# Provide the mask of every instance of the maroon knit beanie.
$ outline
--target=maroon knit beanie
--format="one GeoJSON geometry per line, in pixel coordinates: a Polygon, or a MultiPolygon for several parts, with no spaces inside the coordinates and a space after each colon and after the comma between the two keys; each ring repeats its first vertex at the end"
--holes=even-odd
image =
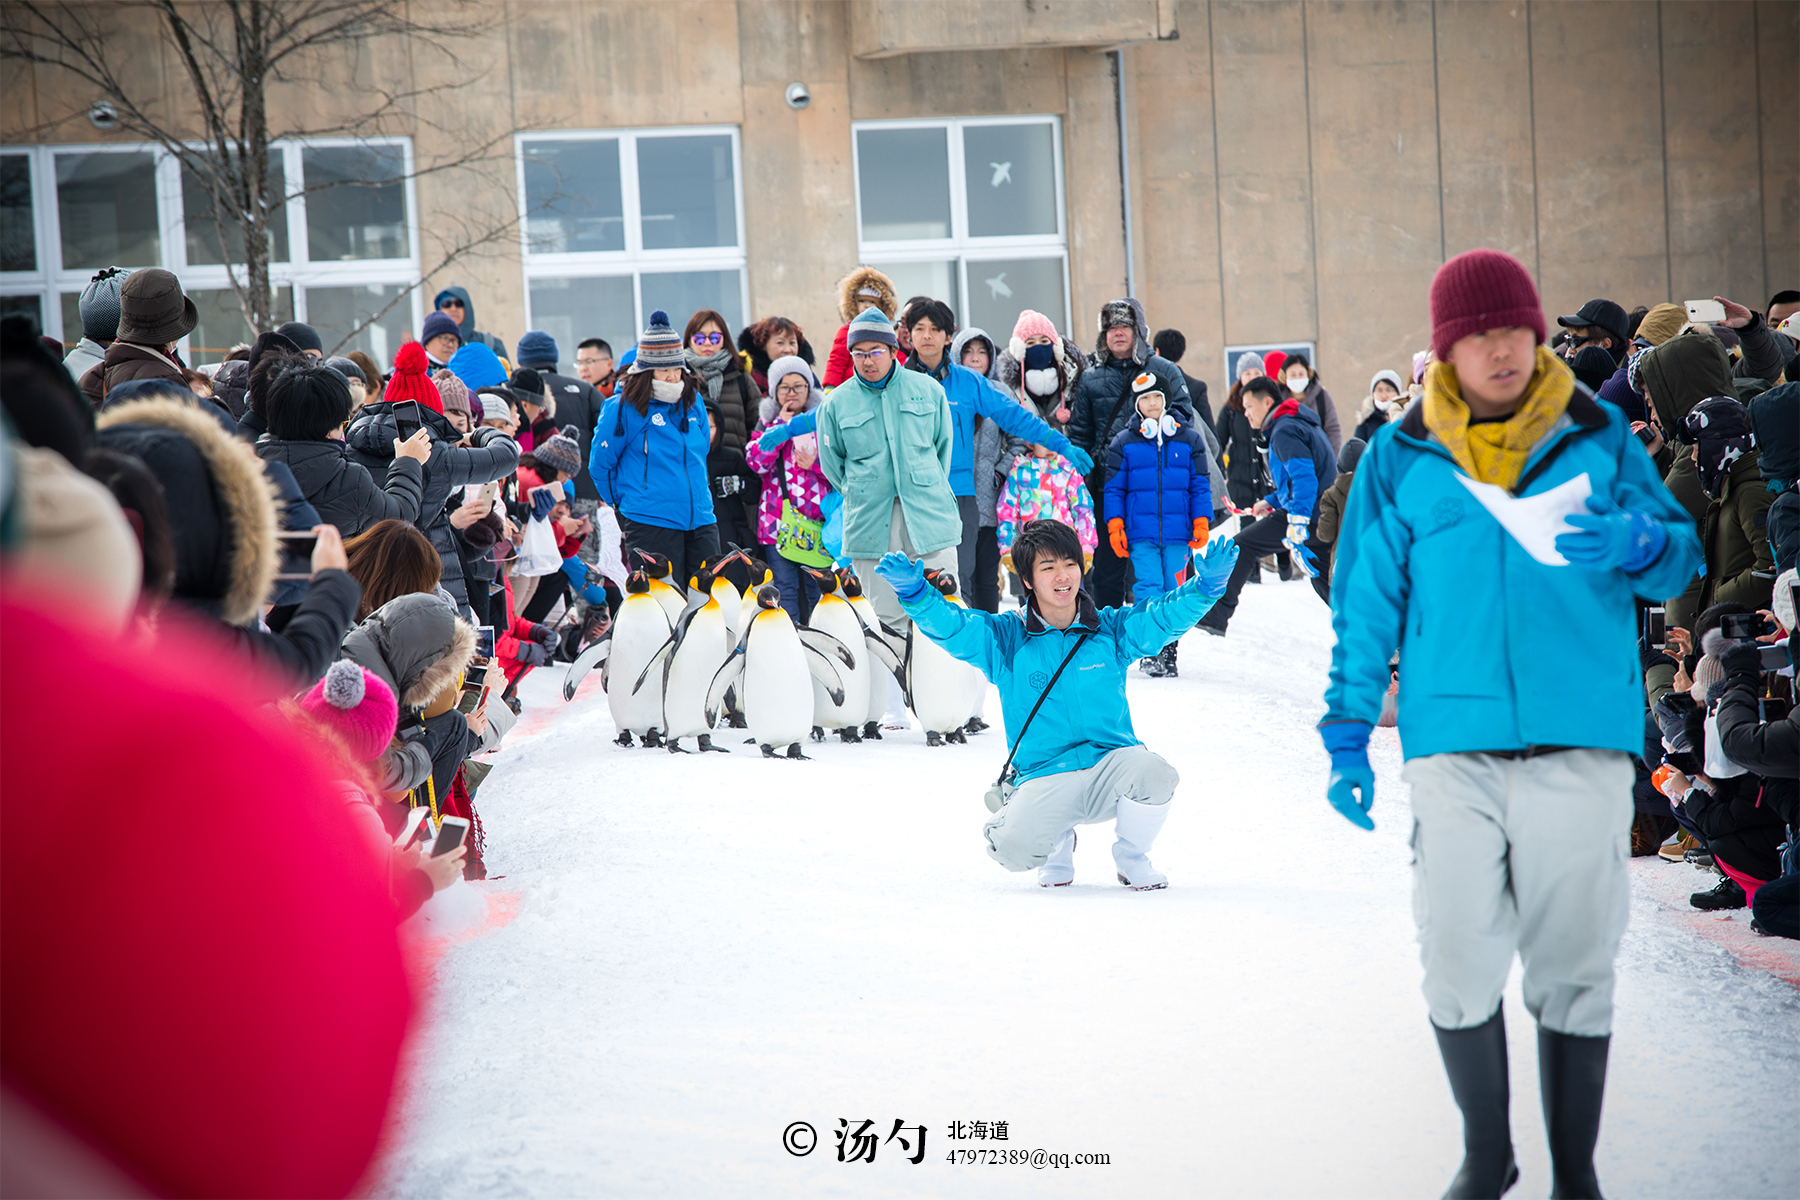
{"type": "Polygon", "coordinates": [[[1528,271],[1516,259],[1502,252],[1480,248],[1451,258],[1437,271],[1429,292],[1433,350],[1440,361],[1447,361],[1453,344],[1462,338],[1496,328],[1528,327],[1534,330],[1540,345],[1546,338],[1546,325],[1539,296],[1528,271]]]}

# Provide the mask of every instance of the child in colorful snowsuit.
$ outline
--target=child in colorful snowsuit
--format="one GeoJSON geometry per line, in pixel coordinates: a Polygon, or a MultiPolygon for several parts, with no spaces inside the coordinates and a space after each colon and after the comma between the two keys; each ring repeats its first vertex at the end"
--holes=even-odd
{"type": "Polygon", "coordinates": [[[763,482],[756,531],[758,543],[770,547],[765,559],[782,594],[782,606],[797,623],[804,623],[819,597],[818,586],[802,568],[830,569],[831,559],[820,533],[826,516],[821,506],[831,487],[818,464],[817,433],[794,428],[795,418],[815,410],[824,398],[810,367],[795,355],[771,361],[768,373],[769,391],[760,404],[761,422],[745,450],[746,460],[763,482]],[[759,442],[760,435],[772,429],[776,431],[775,446],[766,450],[759,442]]]}
{"type": "MultiPolygon", "coordinates": [[[[1127,425],[1108,446],[1105,503],[1110,547],[1118,557],[1131,559],[1136,579],[1134,600],[1142,601],[1176,588],[1179,574],[1188,566],[1190,548],[1199,549],[1208,540],[1211,490],[1205,446],[1196,430],[1169,414],[1159,376],[1144,371],[1131,383],[1139,423],[1127,425]]],[[[1177,642],[1170,642],[1157,657],[1139,664],[1148,675],[1174,675],[1177,642]]]]}
{"type": "Polygon", "coordinates": [[[1008,476],[995,508],[998,519],[997,542],[1009,564],[1011,547],[1026,524],[1037,519],[1056,519],[1074,528],[1084,553],[1084,569],[1091,566],[1093,552],[1098,543],[1092,499],[1081,474],[1046,446],[1033,445],[1029,455],[1018,458],[1008,476]]]}

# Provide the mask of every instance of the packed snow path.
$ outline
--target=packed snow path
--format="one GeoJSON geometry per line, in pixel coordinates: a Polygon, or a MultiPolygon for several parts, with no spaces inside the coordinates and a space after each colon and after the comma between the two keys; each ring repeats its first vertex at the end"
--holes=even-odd
{"type": "MultiPolygon", "coordinates": [[[[1326,759],[1315,733],[1331,641],[1327,611],[1302,582],[1250,587],[1227,640],[1188,634],[1178,681],[1131,679],[1138,736],[1177,765],[1183,779],[1153,859],[1172,881],[1166,892],[1129,893],[1113,881],[1110,827],[1082,827],[1075,886],[1050,890],[1000,868],[982,853],[983,793],[1006,754],[999,726],[964,745],[929,750],[916,730],[864,746],[806,745],[813,762],[767,761],[726,735],[730,756],[619,749],[597,678],[563,707],[559,671],[527,680],[527,720],[479,796],[498,890],[518,897],[511,923],[447,948],[412,1056],[415,1071],[376,1192],[401,1196],[1438,1196],[1460,1160],[1460,1128],[1425,1014],[1410,910],[1407,800],[1393,731],[1376,731],[1376,832],[1357,831],[1325,804],[1326,759]],[[1108,1165],[949,1164],[950,1151],[1108,1155],[1108,1165]],[[839,1118],[878,1137],[874,1163],[837,1161],[839,1118]],[[1007,1122],[1007,1141],[950,1138],[952,1122],[1007,1122]],[[802,1158],[783,1149],[784,1129],[801,1120],[815,1127],[818,1147],[802,1158]],[[927,1128],[922,1163],[890,1137],[895,1122],[927,1128]]],[[[1609,1195],[1787,1197],[1800,1194],[1800,945],[1753,937],[1744,911],[1722,920],[1687,909],[1686,895],[1714,881],[1689,866],[1634,860],[1632,924],[1625,938],[1599,1175],[1609,1195]]],[[[1520,1001],[1516,969],[1506,1000],[1521,1197],[1547,1194],[1550,1173],[1537,1091],[1534,1028],[1520,1001]]]]}

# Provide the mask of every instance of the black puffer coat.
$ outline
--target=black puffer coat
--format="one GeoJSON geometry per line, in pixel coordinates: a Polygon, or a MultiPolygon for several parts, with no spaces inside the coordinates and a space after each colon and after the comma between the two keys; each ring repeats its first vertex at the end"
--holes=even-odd
{"type": "Polygon", "coordinates": [[[357,535],[381,520],[394,519],[417,524],[424,479],[422,465],[413,458],[391,458],[385,474],[385,487],[377,485],[368,468],[353,460],[345,443],[331,440],[309,441],[283,441],[269,436],[253,446],[263,462],[285,462],[323,523],[334,525],[344,539],[357,535]]]}
{"type": "MultiPolygon", "coordinates": [[[[461,605],[468,603],[463,568],[449,520],[449,510],[460,505],[460,497],[452,498],[453,489],[501,479],[518,469],[519,449],[517,443],[497,429],[481,426],[470,435],[472,446],[458,445],[461,435],[440,413],[421,407],[425,427],[432,433],[432,454],[425,467],[417,526],[426,534],[442,558],[441,586],[461,605]]],[[[346,440],[353,458],[372,472],[380,471],[384,477],[392,460],[396,430],[391,403],[381,402],[362,407],[347,431],[346,440]]]]}
{"type": "Polygon", "coordinates": [[[1763,778],[1763,801],[1785,822],[1800,828],[1800,729],[1793,710],[1776,721],[1759,722],[1760,671],[1755,651],[1741,650],[1726,653],[1721,659],[1725,672],[1725,688],[1718,705],[1716,723],[1720,746],[1728,758],[1763,778]]]}

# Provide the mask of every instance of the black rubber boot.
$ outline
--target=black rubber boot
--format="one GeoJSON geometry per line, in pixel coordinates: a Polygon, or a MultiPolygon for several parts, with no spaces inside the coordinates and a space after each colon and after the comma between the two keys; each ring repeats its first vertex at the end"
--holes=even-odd
{"type": "Polygon", "coordinates": [[[1487,1022],[1469,1029],[1446,1030],[1433,1026],[1454,1097],[1464,1119],[1465,1158],[1444,1196],[1446,1200],[1495,1200],[1516,1183],[1518,1174],[1510,1133],[1508,1060],[1503,1011],[1499,1008],[1487,1022]]]}
{"type": "Polygon", "coordinates": [[[1600,1125],[1610,1036],[1586,1037],[1557,1033],[1540,1027],[1538,1040],[1541,1090],[1553,1170],[1551,1197],[1590,1200],[1601,1196],[1593,1160],[1600,1125]]]}

